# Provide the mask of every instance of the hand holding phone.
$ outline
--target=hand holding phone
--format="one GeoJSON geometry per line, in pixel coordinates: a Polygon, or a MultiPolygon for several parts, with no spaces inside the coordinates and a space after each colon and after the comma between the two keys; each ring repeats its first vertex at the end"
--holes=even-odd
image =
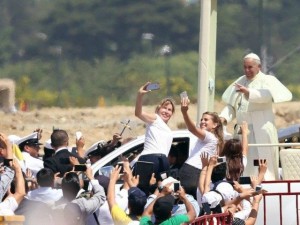
{"type": "Polygon", "coordinates": [[[174,185],[174,192],[177,192],[178,191],[180,187],[180,183],[178,182],[176,182],[172,185],[174,185]]]}
{"type": "MultiPolygon", "coordinates": [[[[259,159],[254,159],[253,162],[254,167],[255,166],[259,166],[259,159]]],[[[264,160],[261,160],[261,163],[266,163],[266,159],[262,159],[264,160]]]]}
{"type": "Polygon", "coordinates": [[[76,135],[76,140],[79,140],[82,136],[82,132],[78,131],[74,134],[76,135]]]}
{"type": "Polygon", "coordinates": [[[226,157],[218,157],[217,160],[218,163],[225,163],[226,161],[226,157]]]}
{"type": "Polygon", "coordinates": [[[264,194],[268,192],[267,190],[266,192],[266,190],[261,187],[263,186],[257,185],[255,189],[255,193],[254,191],[253,196],[260,194],[264,194]]]}
{"type": "Polygon", "coordinates": [[[125,173],[124,172],[124,166],[123,162],[118,162],[117,164],[120,168],[121,166],[120,173],[121,174],[125,173]]]}
{"type": "Polygon", "coordinates": [[[159,83],[155,82],[157,83],[149,83],[145,88],[146,92],[147,91],[157,90],[161,88],[160,87],[159,83]]]}
{"type": "Polygon", "coordinates": [[[134,176],[140,175],[139,176],[139,185],[144,186],[149,186],[149,182],[151,178],[152,174],[154,171],[154,163],[150,162],[141,161],[137,161],[135,164],[134,169],[134,176]]]}
{"type": "Polygon", "coordinates": [[[188,98],[187,92],[185,91],[184,91],[180,93],[181,100],[185,98],[188,98]]]}
{"type": "Polygon", "coordinates": [[[80,164],[78,165],[74,165],[74,171],[83,171],[83,172],[87,170],[87,166],[84,164],[80,164]]]}

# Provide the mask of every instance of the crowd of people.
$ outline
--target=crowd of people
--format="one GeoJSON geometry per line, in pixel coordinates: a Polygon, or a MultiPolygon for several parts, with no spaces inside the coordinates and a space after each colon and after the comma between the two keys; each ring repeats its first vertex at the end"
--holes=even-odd
{"type": "Polygon", "coordinates": [[[151,92],[146,89],[150,82],[142,85],[138,91],[135,108],[135,116],[142,120],[146,125],[144,148],[134,161],[141,161],[153,164],[153,173],[146,184],[141,185],[142,174],[137,174],[137,169],[129,159],[123,158],[121,164],[115,165],[109,176],[103,174],[99,171],[92,171],[91,165],[119,147],[122,139],[121,134],[114,134],[111,141],[98,141],[86,150],[83,136],[76,138],[76,148],[69,148],[69,136],[65,130],[55,129],[44,146],[44,156],[40,156],[42,130],[38,129],[31,134],[22,138],[0,132],[0,156],[1,160],[0,181],[1,200],[0,207],[0,215],[25,215],[25,225],[45,224],[77,225],[140,224],[189,224],[197,217],[208,214],[227,212],[231,214],[233,219],[232,224],[255,224],[259,205],[265,191],[261,185],[263,180],[277,179],[278,159],[277,150],[266,148],[248,148],[248,140],[252,143],[277,143],[271,103],[291,100],[291,93],[275,78],[260,72],[260,58],[252,53],[244,57],[244,68],[245,74],[225,91],[222,99],[228,104],[220,114],[213,112],[204,112],[199,123],[193,122],[188,113],[190,101],[187,96],[181,97],[181,112],[187,128],[198,139],[186,159],[179,167],[175,162],[181,148],[171,151],[172,135],[168,123],[175,111],[175,103],[172,98],[163,99],[153,112],[145,112],[143,108],[143,97],[151,92]],[[223,126],[237,117],[237,129],[234,137],[225,141],[223,126]],[[179,170],[178,177],[172,177],[169,171],[175,166],[179,170]],[[246,186],[240,182],[245,176],[252,177],[246,186]],[[258,169],[248,162],[259,158],[258,169]]]}

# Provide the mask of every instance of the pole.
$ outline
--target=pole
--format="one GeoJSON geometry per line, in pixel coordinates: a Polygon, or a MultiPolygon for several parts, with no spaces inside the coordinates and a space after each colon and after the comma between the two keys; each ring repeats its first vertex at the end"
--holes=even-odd
{"type": "Polygon", "coordinates": [[[200,24],[199,47],[199,52],[198,75],[198,96],[197,121],[199,121],[205,111],[213,111],[214,109],[215,78],[216,47],[217,16],[217,0],[201,0],[200,24]]]}

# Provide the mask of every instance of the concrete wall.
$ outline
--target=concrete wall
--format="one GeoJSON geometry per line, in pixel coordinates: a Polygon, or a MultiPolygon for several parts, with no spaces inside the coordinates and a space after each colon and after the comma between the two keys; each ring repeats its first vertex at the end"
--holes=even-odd
{"type": "Polygon", "coordinates": [[[13,80],[9,79],[0,79],[0,110],[2,110],[5,112],[13,112],[15,109],[15,83],[13,80]]]}

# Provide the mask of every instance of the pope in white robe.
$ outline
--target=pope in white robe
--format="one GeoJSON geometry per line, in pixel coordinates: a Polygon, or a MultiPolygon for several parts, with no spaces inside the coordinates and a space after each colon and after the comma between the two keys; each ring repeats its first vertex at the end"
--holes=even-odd
{"type": "MultiPolygon", "coordinates": [[[[275,116],[273,112],[272,104],[282,102],[289,101],[293,98],[291,93],[275,76],[263,74],[260,70],[261,66],[260,59],[256,54],[250,53],[244,57],[244,69],[245,75],[240,77],[226,89],[221,99],[227,104],[220,114],[220,117],[229,122],[236,118],[237,124],[241,125],[243,120],[247,122],[249,131],[248,142],[250,144],[274,144],[278,143],[277,129],[274,122],[275,116]]],[[[258,168],[253,165],[253,159],[266,159],[268,168],[265,176],[265,180],[274,180],[279,179],[278,169],[279,167],[279,148],[277,147],[250,147],[247,156],[248,162],[243,174],[243,176],[258,175],[258,168]]]]}

